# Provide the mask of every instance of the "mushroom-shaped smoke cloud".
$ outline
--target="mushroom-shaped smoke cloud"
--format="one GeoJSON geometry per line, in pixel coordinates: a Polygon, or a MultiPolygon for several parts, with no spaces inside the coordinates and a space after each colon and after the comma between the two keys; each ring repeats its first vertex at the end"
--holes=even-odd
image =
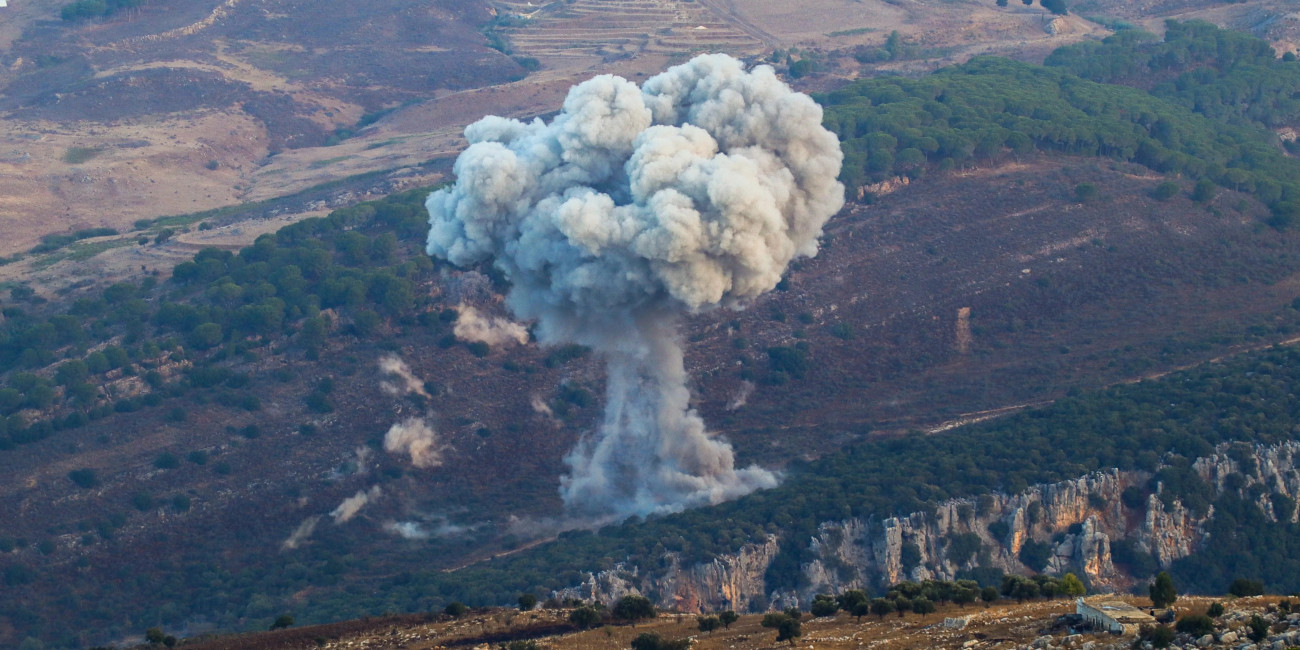
{"type": "Polygon", "coordinates": [[[766,65],[749,70],[727,55],[703,55],[649,79],[641,88],[619,76],[598,76],[571,89],[560,114],[547,124],[487,116],[465,130],[470,145],[455,163],[456,184],[430,195],[428,253],[465,267],[492,258],[512,283],[507,304],[520,319],[536,319],[538,340],[544,344],[576,342],[597,349],[609,364],[604,425],[569,454],[570,475],[562,478],[561,493],[568,507],[595,516],[646,514],[721,502],[776,483],[775,475],[758,467],[736,469],[731,446],[707,433],[700,417],[690,407],[682,352],[675,332],[679,315],[722,306],[737,308],[776,286],[792,258],[815,255],[824,222],[843,206],[843,186],[836,181],[842,158],[837,138],[821,126],[822,110],[808,97],[790,90],[766,65]]]}

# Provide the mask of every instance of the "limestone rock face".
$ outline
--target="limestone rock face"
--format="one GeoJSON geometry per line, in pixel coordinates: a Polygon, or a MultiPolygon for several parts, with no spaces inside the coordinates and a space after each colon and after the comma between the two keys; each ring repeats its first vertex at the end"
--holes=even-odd
{"type": "MultiPolygon", "coordinates": [[[[780,546],[775,535],[752,542],[737,552],[700,565],[682,566],[677,556],[669,554],[665,568],[653,573],[622,565],[591,574],[584,583],[556,594],[611,602],[631,592],[649,596],[661,606],[689,612],[793,606],[810,602],[813,595],[909,580],[952,579],[962,570],[986,566],[1027,575],[1045,567],[1026,567],[1019,559],[1020,550],[1030,541],[1051,546],[1046,572],[1084,575],[1094,587],[1121,591],[1150,576],[1129,576],[1112,562],[1111,542],[1124,539],[1140,551],[1151,553],[1162,568],[1202,547],[1207,540],[1206,525],[1214,515],[1213,508],[1194,513],[1176,499],[1169,499],[1159,484],[1133,509],[1120,496],[1131,486],[1148,493],[1152,475],[1148,472],[1109,470],[1058,483],[1035,486],[1018,495],[993,494],[945,501],[930,511],[885,518],[856,518],[823,522],[807,543],[811,560],[802,566],[807,587],[798,592],[767,592],[764,577],[780,546]],[[979,542],[973,554],[971,541],[979,542]]],[[[1300,443],[1290,442],[1274,446],[1236,444],[1222,445],[1211,455],[1196,460],[1191,469],[1216,490],[1247,489],[1257,484],[1266,488],[1256,504],[1274,521],[1297,521],[1296,495],[1300,495],[1300,443]],[[1273,492],[1291,497],[1291,512],[1275,512],[1273,492]]]]}

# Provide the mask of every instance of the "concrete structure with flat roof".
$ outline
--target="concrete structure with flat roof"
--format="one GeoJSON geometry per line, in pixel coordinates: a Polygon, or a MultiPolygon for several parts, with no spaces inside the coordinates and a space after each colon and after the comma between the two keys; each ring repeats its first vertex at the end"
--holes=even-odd
{"type": "Polygon", "coordinates": [[[1157,622],[1153,617],[1130,604],[1119,599],[1112,594],[1084,598],[1077,598],[1076,603],[1076,613],[1094,626],[1116,634],[1136,633],[1141,625],[1153,625],[1157,622]]]}

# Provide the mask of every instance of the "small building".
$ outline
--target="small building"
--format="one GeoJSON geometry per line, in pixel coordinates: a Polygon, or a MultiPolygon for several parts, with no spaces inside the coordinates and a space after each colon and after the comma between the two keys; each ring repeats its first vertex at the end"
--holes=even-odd
{"type": "Polygon", "coordinates": [[[1101,595],[1088,598],[1077,598],[1076,603],[1076,613],[1094,627],[1116,634],[1136,633],[1141,625],[1154,625],[1156,621],[1152,616],[1112,595],[1101,595]]]}

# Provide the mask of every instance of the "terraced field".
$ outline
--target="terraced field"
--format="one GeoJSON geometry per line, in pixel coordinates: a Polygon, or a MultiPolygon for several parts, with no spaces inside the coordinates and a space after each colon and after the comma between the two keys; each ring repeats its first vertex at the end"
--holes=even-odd
{"type": "Polygon", "coordinates": [[[499,5],[503,23],[520,23],[500,30],[517,54],[544,60],[548,66],[561,67],[598,60],[605,62],[647,54],[672,57],[707,51],[747,54],[761,51],[765,47],[763,42],[730,24],[701,3],[670,0],[574,0],[540,5],[527,2],[504,2],[499,5]]]}

